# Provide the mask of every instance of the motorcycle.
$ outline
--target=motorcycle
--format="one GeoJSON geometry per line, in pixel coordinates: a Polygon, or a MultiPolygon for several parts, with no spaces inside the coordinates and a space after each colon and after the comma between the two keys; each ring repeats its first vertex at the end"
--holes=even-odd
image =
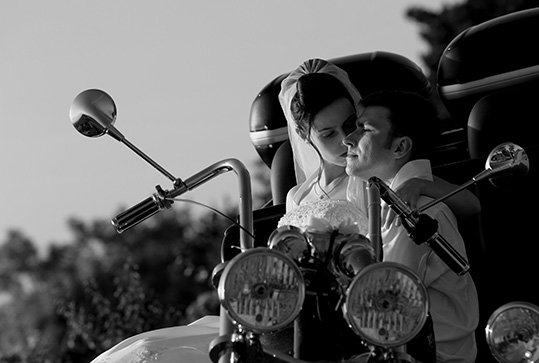
{"type": "MultiPolygon", "coordinates": [[[[380,200],[384,200],[398,215],[416,243],[429,245],[454,272],[460,275],[468,272],[469,264],[437,231],[437,223],[422,212],[475,183],[508,175],[525,175],[529,168],[529,159],[524,149],[514,143],[503,143],[493,149],[486,161],[484,170],[451,193],[413,211],[383,182],[376,178],[369,179],[369,231],[367,236],[344,229],[325,229],[301,230],[292,226],[282,226],[272,231],[266,247],[254,247],[250,172],[238,159],[223,159],[184,180],[175,177],[126,139],[115,126],[117,111],[113,99],[102,90],[92,89],[82,92],[74,99],[70,112],[71,124],[86,137],[98,137],[106,134],[127,146],[170,180],[174,188],[166,190],[158,185],[154,194],[113,218],[112,222],[118,233],[122,233],[158,213],[171,208],[176,198],[226,172],[233,171],[238,175],[239,203],[240,253],[216,266],[212,278],[221,302],[220,317],[206,317],[185,327],[169,328],[145,333],[127,339],[95,359],[93,363],[115,362],[178,361],[203,362],[270,362],[274,363],[331,362],[435,362],[435,346],[427,292],[421,280],[413,271],[402,265],[381,260],[380,200]]],[[[500,308],[487,327],[487,340],[496,359],[512,359],[522,351],[529,363],[534,359],[537,330],[537,311],[521,303],[500,308]],[[513,312],[515,307],[532,313],[523,317],[513,312]],[[525,323],[525,329],[518,323],[525,323]]],[[[505,363],[519,360],[499,360],[505,363]]]]}

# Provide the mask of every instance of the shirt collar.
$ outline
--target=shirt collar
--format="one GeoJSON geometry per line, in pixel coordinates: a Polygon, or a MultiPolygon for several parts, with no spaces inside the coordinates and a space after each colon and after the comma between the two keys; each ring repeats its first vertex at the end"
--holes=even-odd
{"type": "Polygon", "coordinates": [[[388,183],[391,189],[394,189],[402,184],[403,182],[412,178],[417,178],[426,179],[431,181],[433,180],[431,167],[430,160],[426,159],[416,159],[408,162],[402,166],[393,179],[389,180],[388,183]]]}

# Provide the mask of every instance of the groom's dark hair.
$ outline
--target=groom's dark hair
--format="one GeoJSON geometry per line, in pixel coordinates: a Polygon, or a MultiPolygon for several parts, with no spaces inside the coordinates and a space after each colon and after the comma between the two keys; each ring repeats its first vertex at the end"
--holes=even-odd
{"type": "Polygon", "coordinates": [[[360,104],[366,107],[379,106],[389,109],[390,113],[391,130],[387,141],[389,145],[394,137],[406,136],[410,137],[413,143],[410,157],[411,159],[430,158],[441,134],[440,121],[436,110],[432,102],[417,93],[402,91],[387,90],[385,91],[379,91],[368,95],[360,101],[360,104]]]}

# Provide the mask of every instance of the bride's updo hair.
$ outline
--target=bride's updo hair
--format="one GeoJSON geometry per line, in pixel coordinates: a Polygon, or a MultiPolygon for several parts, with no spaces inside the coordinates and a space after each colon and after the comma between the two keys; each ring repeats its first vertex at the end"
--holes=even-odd
{"type": "Polygon", "coordinates": [[[339,80],[332,75],[325,73],[309,73],[300,77],[296,84],[296,93],[291,100],[290,109],[296,125],[296,130],[302,139],[310,141],[310,133],[314,119],[319,112],[326,107],[341,98],[345,98],[354,104],[354,101],[346,88],[339,80]]]}

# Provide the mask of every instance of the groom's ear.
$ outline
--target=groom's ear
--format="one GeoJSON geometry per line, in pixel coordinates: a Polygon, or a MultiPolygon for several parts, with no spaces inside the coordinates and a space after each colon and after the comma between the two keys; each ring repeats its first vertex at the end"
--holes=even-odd
{"type": "Polygon", "coordinates": [[[402,136],[404,137],[398,137],[394,139],[394,154],[396,159],[401,159],[410,156],[413,144],[411,138],[407,136],[402,136]]]}

